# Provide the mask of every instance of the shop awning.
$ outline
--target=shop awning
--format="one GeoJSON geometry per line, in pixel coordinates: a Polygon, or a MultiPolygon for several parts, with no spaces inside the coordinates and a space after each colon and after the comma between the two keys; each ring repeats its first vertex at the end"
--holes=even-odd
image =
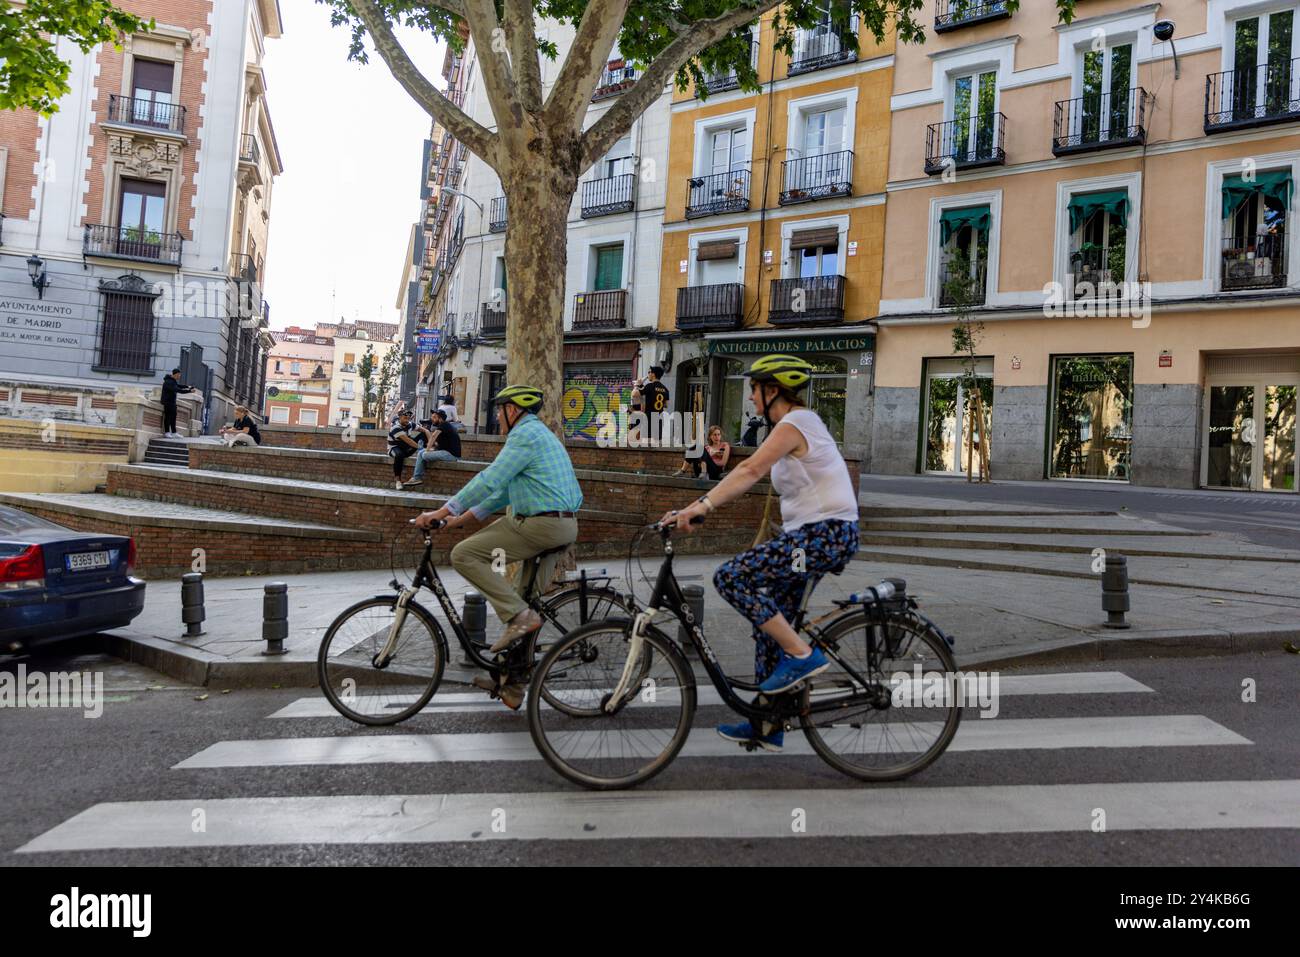
{"type": "Polygon", "coordinates": [[[978,231],[987,232],[990,224],[990,210],[988,206],[980,206],[955,209],[947,209],[942,212],[940,222],[941,238],[941,245],[946,245],[952,236],[963,228],[969,226],[978,231]]]}
{"type": "Polygon", "coordinates": [[[1254,172],[1252,180],[1248,180],[1242,175],[1226,176],[1223,181],[1222,194],[1223,205],[1222,216],[1226,219],[1246,200],[1259,193],[1267,199],[1273,199],[1285,209],[1289,209],[1294,188],[1291,171],[1254,172]]]}
{"type": "Polygon", "coordinates": [[[1077,194],[1073,195],[1068,206],[1071,232],[1075,231],[1093,214],[1100,211],[1105,211],[1118,218],[1120,225],[1126,226],[1130,204],[1127,189],[1077,194]]]}

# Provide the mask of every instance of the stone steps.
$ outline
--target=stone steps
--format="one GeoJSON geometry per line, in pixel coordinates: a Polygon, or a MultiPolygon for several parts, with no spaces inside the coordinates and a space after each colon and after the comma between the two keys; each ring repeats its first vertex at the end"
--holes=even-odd
{"type": "Polygon", "coordinates": [[[875,532],[867,529],[860,537],[861,547],[869,554],[901,548],[928,548],[972,552],[984,551],[1039,552],[1054,554],[1089,554],[1099,548],[1131,556],[1178,557],[1240,561],[1277,562],[1300,565],[1300,552],[1285,552],[1234,540],[1214,539],[1212,546],[1205,537],[1193,535],[1119,535],[1103,532],[1084,534],[1055,535],[1049,539],[1023,531],[1013,534],[961,530],[957,536],[948,531],[922,532],[875,532]]]}

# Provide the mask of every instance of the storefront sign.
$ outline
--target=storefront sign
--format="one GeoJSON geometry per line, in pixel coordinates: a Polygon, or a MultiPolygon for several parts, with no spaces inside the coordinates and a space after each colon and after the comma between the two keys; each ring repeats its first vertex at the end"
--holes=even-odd
{"type": "Polygon", "coordinates": [[[873,352],[875,335],[838,335],[840,336],[775,338],[755,337],[740,339],[708,340],[708,355],[724,354],[815,353],[838,352],[873,352]]]}
{"type": "Polygon", "coordinates": [[[1167,352],[1163,352],[1158,359],[1159,368],[1171,368],[1173,364],[1173,355],[1167,352]]]}
{"type": "Polygon", "coordinates": [[[440,330],[430,329],[421,329],[417,331],[417,354],[432,354],[438,351],[440,344],[440,330]]]}

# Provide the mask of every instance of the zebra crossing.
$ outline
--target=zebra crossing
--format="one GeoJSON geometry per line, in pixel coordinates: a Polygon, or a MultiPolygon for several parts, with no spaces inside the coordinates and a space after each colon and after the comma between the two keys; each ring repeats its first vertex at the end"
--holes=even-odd
{"type": "MultiPolygon", "coordinates": [[[[1143,781],[1057,784],[928,785],[915,779],[897,785],[870,787],[844,779],[844,786],[728,790],[682,787],[703,764],[690,759],[743,758],[798,768],[814,754],[800,733],[787,734],[785,752],[748,754],[711,733],[709,718],[700,717],[677,762],[655,785],[628,792],[592,793],[569,787],[556,776],[554,789],[518,791],[215,797],[214,781],[245,768],[277,769],[417,765],[442,781],[461,763],[487,763],[500,770],[494,784],[514,768],[541,765],[524,717],[477,693],[449,692],[437,695],[419,718],[399,728],[361,732],[316,695],[301,697],[265,715],[257,730],[308,729],[313,733],[218,740],[174,764],[167,774],[202,772],[192,799],[99,802],[17,848],[18,854],[125,849],[295,845],[438,844],[451,842],[652,838],[872,837],[1088,831],[1102,807],[1108,831],[1300,828],[1300,780],[1143,781]],[[471,715],[474,730],[455,731],[456,716],[471,715]],[[806,814],[806,827],[792,830],[791,813],[806,814]],[[448,716],[435,733],[426,733],[428,721],[448,716]]],[[[1106,752],[1130,758],[1160,748],[1250,749],[1253,740],[1203,714],[1161,712],[1157,691],[1119,671],[1002,676],[1000,694],[1065,704],[1090,695],[1117,695],[1151,713],[981,718],[969,713],[948,752],[1106,752]]],[[[712,687],[698,689],[701,708],[721,703],[712,687]]]]}

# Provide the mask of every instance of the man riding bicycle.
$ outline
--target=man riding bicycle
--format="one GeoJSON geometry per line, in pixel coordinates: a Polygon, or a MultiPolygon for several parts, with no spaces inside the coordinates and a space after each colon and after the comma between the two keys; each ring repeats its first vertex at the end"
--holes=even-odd
{"type": "MultiPolygon", "coordinates": [[[[498,654],[540,627],[543,621],[519,593],[524,581],[523,569],[512,583],[503,575],[504,562],[522,562],[541,553],[574,543],[577,537],[576,514],[584,502],[571,462],[562,443],[535,414],[544,400],[543,391],[532,386],[518,385],[504,387],[494,399],[507,439],[494,461],[455,494],[443,508],[421,514],[415,522],[422,529],[444,519],[451,528],[473,520],[481,521],[504,506],[510,507],[506,515],[457,544],[451,551],[451,566],[483,594],[505,626],[504,633],[490,648],[498,654]]],[[[539,563],[536,581],[543,586],[553,574],[558,555],[549,555],[539,563]]],[[[498,690],[504,702],[516,709],[523,698],[522,687],[509,686],[498,690]]]]}
{"type": "MultiPolygon", "coordinates": [[[[824,653],[808,645],[790,626],[810,580],[815,585],[825,573],[842,571],[858,549],[858,497],[843,457],[820,417],[806,406],[799,392],[811,381],[813,366],[804,360],[788,355],[770,355],[758,359],[749,370],[751,400],[763,416],[769,432],[758,450],[735,467],[717,486],[687,507],[663,517],[683,532],[695,531],[690,522],[741,496],[770,472],[772,485],[780,497],[783,532],[718,567],[714,577],[716,591],[753,624],[756,644],[755,673],[764,694],[780,693],[827,669],[830,663],[824,653]]],[[[782,750],[783,730],[761,738],[748,722],[718,726],[718,734],[732,741],[755,741],[767,751],[782,750]]]]}

